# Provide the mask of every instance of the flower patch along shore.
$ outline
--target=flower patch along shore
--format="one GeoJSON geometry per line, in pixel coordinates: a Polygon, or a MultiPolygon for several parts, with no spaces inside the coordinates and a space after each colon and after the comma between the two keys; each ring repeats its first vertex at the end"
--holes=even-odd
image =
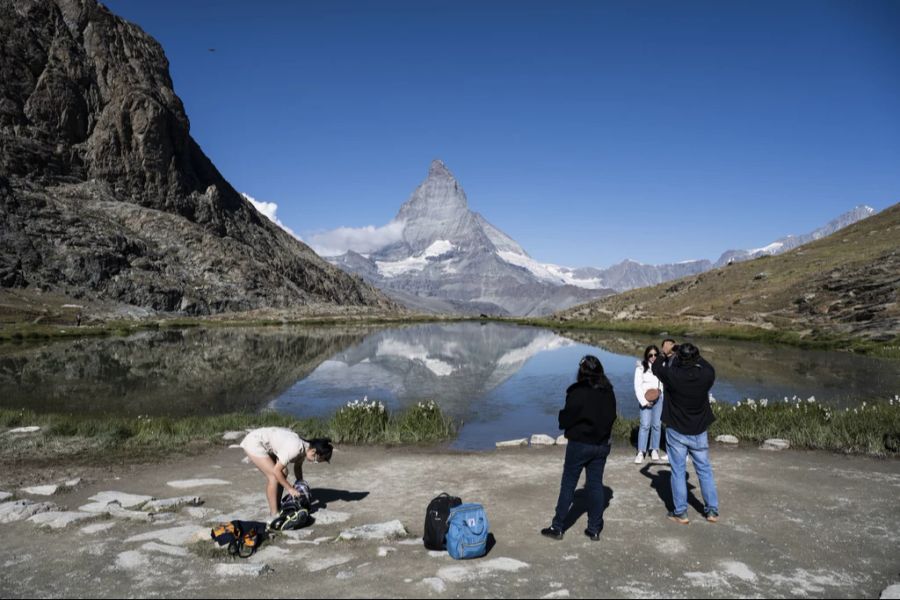
{"type": "MultiPolygon", "coordinates": [[[[163,458],[173,453],[200,452],[211,447],[236,443],[248,429],[270,426],[288,427],[308,437],[328,437],[339,444],[433,445],[453,440],[460,425],[445,415],[435,401],[423,401],[393,414],[381,402],[364,399],[350,402],[327,419],[301,419],[272,412],[183,417],[105,417],[59,414],[41,414],[25,410],[0,409],[0,462],[10,465],[38,457],[44,460],[65,460],[98,464],[126,459],[146,459],[163,458]]],[[[795,397],[776,401],[747,399],[734,405],[716,402],[712,404],[716,419],[710,429],[710,437],[735,436],[742,443],[760,444],[772,438],[788,440],[792,449],[812,449],[883,457],[900,456],[900,396],[878,401],[862,401],[859,406],[840,409],[822,405],[813,398],[802,399],[795,397]]],[[[612,433],[619,443],[631,441],[639,425],[638,419],[618,417],[612,433]]]]}

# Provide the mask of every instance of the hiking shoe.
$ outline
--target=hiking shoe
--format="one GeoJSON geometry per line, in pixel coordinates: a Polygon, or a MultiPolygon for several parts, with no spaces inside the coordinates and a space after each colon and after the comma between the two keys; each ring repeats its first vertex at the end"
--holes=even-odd
{"type": "Polygon", "coordinates": [[[680,513],[668,512],[667,517],[671,520],[683,525],[689,524],[689,520],[686,513],[680,513]]]}
{"type": "Polygon", "coordinates": [[[706,520],[711,523],[716,523],[719,519],[719,515],[717,509],[709,509],[705,514],[706,520]]]}
{"type": "Polygon", "coordinates": [[[600,532],[593,532],[588,529],[584,529],[584,533],[587,537],[593,541],[599,541],[600,539],[600,532]]]}
{"type": "Polygon", "coordinates": [[[636,464],[642,464],[644,460],[644,456],[643,452],[638,452],[634,460],[635,465],[636,464]]]}
{"type": "Polygon", "coordinates": [[[545,528],[541,530],[541,535],[557,540],[562,540],[564,535],[563,532],[551,526],[552,527],[545,528]]]}

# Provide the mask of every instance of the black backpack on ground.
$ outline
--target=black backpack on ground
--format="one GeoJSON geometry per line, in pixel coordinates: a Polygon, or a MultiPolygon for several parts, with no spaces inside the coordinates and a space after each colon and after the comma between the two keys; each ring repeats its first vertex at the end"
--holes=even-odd
{"type": "Polygon", "coordinates": [[[311,491],[306,481],[297,481],[294,486],[301,494],[296,497],[286,493],[281,500],[279,514],[269,525],[269,529],[283,531],[300,529],[310,524],[312,520],[310,515],[311,507],[311,491]]]}
{"type": "Polygon", "coordinates": [[[451,496],[446,493],[442,493],[431,501],[427,507],[425,519],[423,541],[426,548],[432,550],[446,550],[446,535],[448,530],[450,510],[462,504],[461,498],[451,496]]]}

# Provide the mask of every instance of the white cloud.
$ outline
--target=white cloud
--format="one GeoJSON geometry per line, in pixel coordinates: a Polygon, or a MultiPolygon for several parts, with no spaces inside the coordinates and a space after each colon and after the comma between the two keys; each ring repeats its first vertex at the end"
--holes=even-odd
{"type": "Polygon", "coordinates": [[[334,256],[343,254],[349,250],[364,254],[372,253],[388,245],[401,240],[404,227],[403,221],[393,221],[382,227],[368,226],[358,228],[342,227],[310,235],[310,246],[319,254],[325,256],[334,256]]]}
{"type": "Polygon", "coordinates": [[[273,202],[269,202],[259,201],[245,193],[240,193],[256,210],[285,231],[297,239],[302,241],[302,239],[291,229],[285,225],[278,219],[276,214],[279,206],[273,202]]]}

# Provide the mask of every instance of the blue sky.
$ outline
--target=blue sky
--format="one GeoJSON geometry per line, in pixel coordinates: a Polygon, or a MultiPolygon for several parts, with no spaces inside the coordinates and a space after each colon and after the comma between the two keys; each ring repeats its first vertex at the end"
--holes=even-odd
{"type": "Polygon", "coordinates": [[[184,102],[196,140],[237,190],[278,205],[277,218],[304,238],[335,227],[385,226],[424,177],[431,159],[441,158],[463,185],[471,207],[519,242],[535,259],[571,266],[608,266],[625,258],[653,263],[717,257],[724,249],[758,247],[789,233],[806,233],[860,203],[880,210],[900,201],[900,1],[680,2],[646,0],[630,2],[344,1],[289,2],[116,0],[104,4],[158,39],[168,55],[176,92],[184,102]]]}

